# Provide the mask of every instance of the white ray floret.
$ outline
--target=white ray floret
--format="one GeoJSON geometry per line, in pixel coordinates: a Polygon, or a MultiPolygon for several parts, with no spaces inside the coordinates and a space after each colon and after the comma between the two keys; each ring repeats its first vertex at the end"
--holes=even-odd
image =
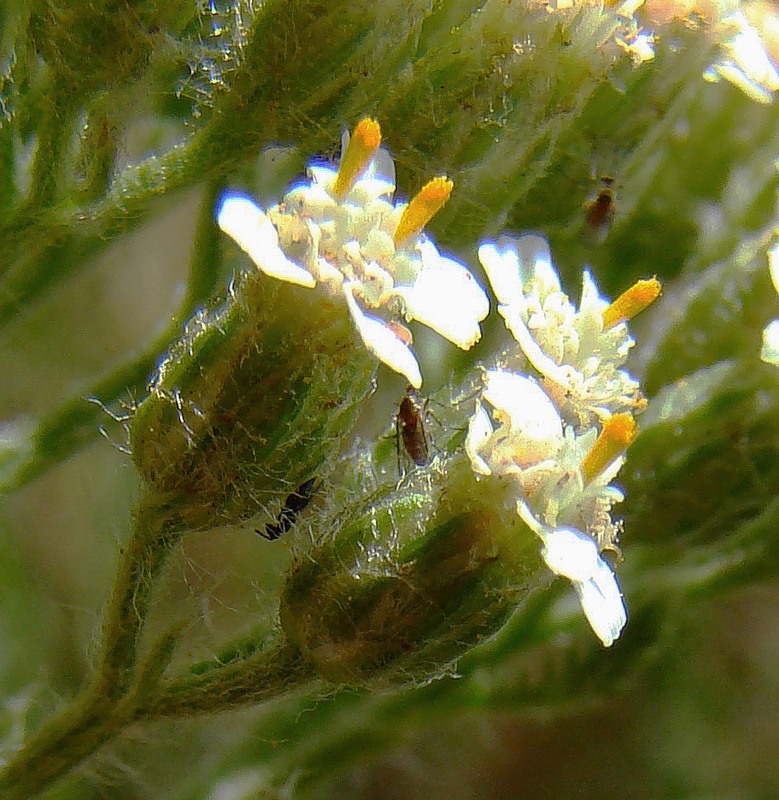
{"type": "Polygon", "coordinates": [[[606,561],[602,558],[593,539],[577,530],[566,528],[550,528],[539,523],[525,503],[519,502],[520,515],[542,541],[541,554],[546,564],[553,573],[567,578],[571,583],[579,598],[581,606],[593,630],[605,646],[609,648],[620,635],[627,621],[627,613],[620,589],[613,571],[606,561]]]}

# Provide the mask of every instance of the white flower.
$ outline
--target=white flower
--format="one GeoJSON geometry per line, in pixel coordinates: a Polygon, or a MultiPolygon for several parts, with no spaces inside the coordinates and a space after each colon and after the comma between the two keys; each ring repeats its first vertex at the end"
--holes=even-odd
{"type": "Polygon", "coordinates": [[[278,234],[274,226],[258,206],[248,196],[230,195],[224,199],[219,210],[218,221],[222,230],[232,237],[243,250],[251,255],[261,270],[270,276],[311,288],[316,285],[316,281],[310,273],[287,258],[279,246],[278,234]]]}
{"type": "Polygon", "coordinates": [[[568,578],[577,594],[582,608],[593,630],[605,646],[609,648],[620,635],[627,621],[627,611],[615,575],[605,560],[600,556],[597,545],[592,538],[576,530],[568,528],[550,528],[539,523],[525,505],[521,503],[519,511],[523,519],[544,542],[540,553],[552,573],[568,578]]]}
{"type": "Polygon", "coordinates": [[[421,232],[430,219],[447,202],[453,183],[445,178],[432,179],[408,204],[394,204],[394,165],[388,153],[380,147],[379,125],[368,118],[358,125],[352,138],[345,137],[343,157],[338,167],[315,165],[309,167],[310,180],[290,190],[280,203],[264,212],[246,197],[228,195],[216,215],[220,227],[240,245],[263,272],[277,278],[310,287],[320,283],[330,294],[343,295],[355,325],[368,350],[418,388],[423,378],[410,345],[411,335],[401,321],[419,320],[463,349],[468,349],[481,337],[480,323],[490,308],[484,292],[464,265],[439,253],[434,243],[421,232]]]}
{"type": "MultiPolygon", "coordinates": [[[[484,387],[476,411],[470,422],[465,445],[474,472],[481,475],[511,475],[516,482],[521,495],[533,509],[534,515],[548,526],[568,525],[586,530],[602,548],[614,548],[619,530],[610,517],[611,508],[623,499],[622,491],[610,484],[624,463],[622,452],[631,433],[618,436],[613,447],[603,449],[604,438],[594,427],[580,433],[564,423],[556,406],[540,386],[531,378],[503,370],[485,370],[484,387]],[[598,462],[591,462],[595,452],[598,462]]],[[[621,421],[623,414],[610,419],[609,430],[621,421]]]]}
{"type": "Polygon", "coordinates": [[[625,321],[645,307],[660,294],[657,280],[640,281],[613,303],[600,296],[590,272],[584,271],[581,302],[578,311],[562,291],[546,241],[536,234],[517,237],[505,236],[479,247],[479,258],[487,273],[500,304],[498,309],[525,356],[541,377],[542,385],[560,409],[564,419],[581,431],[619,411],[640,407],[643,401],[638,384],[622,367],[633,343],[625,321]]]}
{"type": "MultiPolygon", "coordinates": [[[[779,366],[779,318],[770,323],[763,331],[763,340],[761,352],[761,359],[771,364],[779,366]]],[[[773,284],[779,294],[779,244],[775,244],[768,252],[769,269],[773,284]]]]}

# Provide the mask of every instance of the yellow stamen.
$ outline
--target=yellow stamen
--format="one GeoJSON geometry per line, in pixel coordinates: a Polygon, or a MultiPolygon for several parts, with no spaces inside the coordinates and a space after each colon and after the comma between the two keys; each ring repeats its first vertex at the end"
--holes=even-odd
{"type": "Polygon", "coordinates": [[[607,307],[603,314],[604,331],[622,322],[629,320],[645,309],[660,296],[662,289],[660,282],[655,277],[647,280],[639,280],[607,307]]]}
{"type": "Polygon", "coordinates": [[[365,118],[359,122],[350,138],[346,151],[343,155],[332,191],[335,198],[341,202],[367,168],[374,157],[381,143],[381,133],[379,123],[370,118],[365,118]]]}
{"type": "Polygon", "coordinates": [[[619,413],[605,421],[603,429],[592,448],[582,463],[582,471],[585,482],[589,483],[624,451],[634,439],[637,433],[637,427],[633,416],[629,413],[619,413]]]}
{"type": "Polygon", "coordinates": [[[433,216],[443,207],[450,197],[453,187],[453,181],[443,176],[430,180],[409,203],[403,213],[393,236],[394,243],[398,246],[411,237],[421,232],[433,216]]]}

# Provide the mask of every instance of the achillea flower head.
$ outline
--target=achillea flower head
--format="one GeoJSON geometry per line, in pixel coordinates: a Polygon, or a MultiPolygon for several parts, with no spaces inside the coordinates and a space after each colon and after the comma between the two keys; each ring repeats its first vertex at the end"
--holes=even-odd
{"type": "Polygon", "coordinates": [[[417,389],[423,380],[411,346],[411,334],[402,323],[417,319],[465,350],[481,338],[479,322],[488,314],[489,304],[484,292],[464,265],[439,253],[433,241],[422,232],[426,224],[448,199],[453,185],[447,178],[434,178],[408,203],[394,203],[394,163],[382,147],[379,126],[374,120],[363,119],[350,138],[345,137],[340,166],[310,165],[309,180],[288,192],[280,203],[264,211],[246,196],[227,195],[217,213],[218,224],[248,253],[257,266],[270,276],[309,287],[320,285],[330,294],[343,296],[350,314],[367,349],[390,368],[403,375],[417,389]]]}
{"type": "Polygon", "coordinates": [[[482,245],[478,252],[499,302],[499,310],[519,347],[519,353],[505,353],[505,364],[525,359],[530,376],[502,368],[485,370],[481,395],[466,438],[466,451],[476,474],[507,476],[516,484],[516,512],[544,543],[540,552],[550,570],[571,580],[589,622],[605,646],[611,646],[626,623],[626,611],[613,570],[600,554],[607,549],[616,550],[621,525],[612,519],[611,508],[623,499],[622,491],[611,484],[624,462],[624,452],[637,433],[632,413],[644,407],[638,384],[622,367],[633,343],[626,322],[660,295],[660,284],[654,279],[639,282],[612,303],[600,296],[591,275],[584,273],[582,299],[578,310],[563,292],[545,240],[537,234],[518,237],[506,237],[482,245]]]}
{"type": "Polygon", "coordinates": [[[487,273],[499,301],[498,310],[528,361],[540,375],[540,383],[580,431],[615,413],[643,407],[644,402],[637,383],[622,367],[634,342],[627,328],[627,320],[651,303],[659,295],[660,287],[656,280],[640,281],[613,304],[599,295],[596,283],[588,271],[584,271],[581,300],[578,310],[562,290],[546,241],[538,235],[531,234],[519,237],[503,236],[496,241],[483,244],[479,249],[479,258],[487,273]]]}

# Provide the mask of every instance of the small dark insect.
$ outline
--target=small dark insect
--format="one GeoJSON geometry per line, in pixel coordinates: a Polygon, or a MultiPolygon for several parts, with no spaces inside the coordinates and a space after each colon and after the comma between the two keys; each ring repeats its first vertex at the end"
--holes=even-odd
{"type": "Polygon", "coordinates": [[[585,207],[585,214],[586,223],[590,230],[606,235],[614,217],[616,210],[614,194],[614,177],[601,177],[602,187],[595,198],[587,203],[585,207]]]}
{"type": "Polygon", "coordinates": [[[276,521],[265,526],[264,530],[255,529],[256,533],[269,541],[274,541],[278,539],[292,527],[300,513],[304,510],[310,501],[314,492],[316,478],[310,478],[298,487],[296,491],[290,494],[286,499],[283,507],[276,521]]]}
{"type": "Polygon", "coordinates": [[[426,466],[430,463],[429,449],[424,427],[423,412],[417,393],[413,387],[409,385],[399,407],[396,419],[396,428],[399,444],[402,442],[404,448],[408,455],[417,466],[426,466]]]}

